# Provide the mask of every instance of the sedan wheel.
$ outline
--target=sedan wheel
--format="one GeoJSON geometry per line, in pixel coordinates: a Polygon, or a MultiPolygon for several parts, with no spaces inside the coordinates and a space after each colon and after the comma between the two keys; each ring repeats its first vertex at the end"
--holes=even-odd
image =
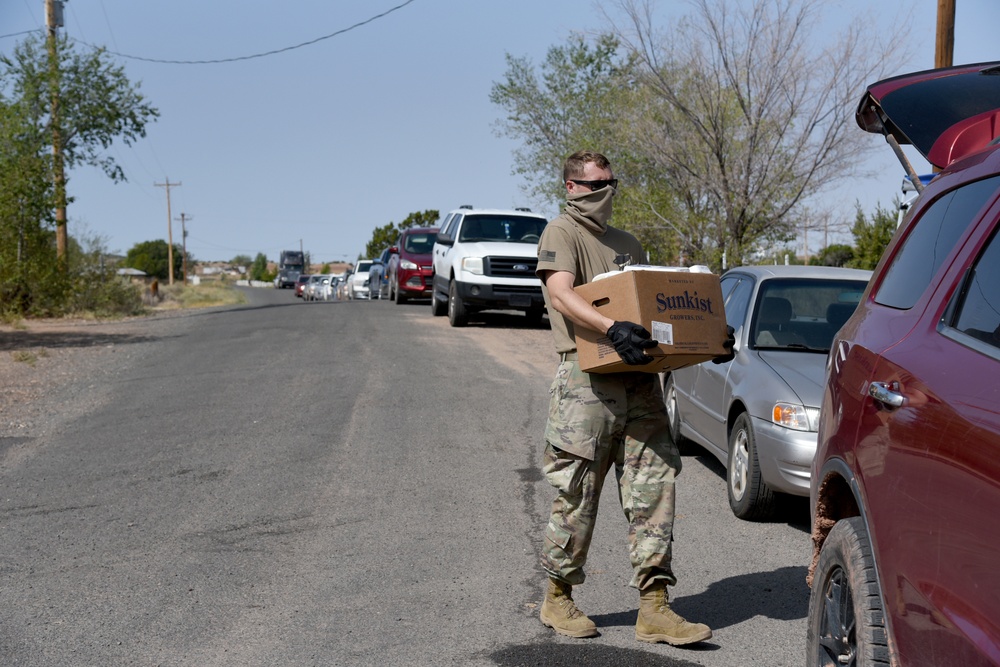
{"type": "Polygon", "coordinates": [[[775,493],[762,481],[751,420],[747,413],[742,413],[735,421],[730,437],[727,470],[727,486],[730,506],[735,516],[747,520],[761,520],[773,517],[776,507],[775,493]]]}
{"type": "Polygon", "coordinates": [[[879,591],[871,545],[863,520],[858,516],[836,522],[823,545],[815,573],[809,604],[807,635],[807,664],[819,666],[850,665],[888,666],[890,662],[884,623],[884,603],[879,591]]]}
{"type": "Polygon", "coordinates": [[[681,434],[681,418],[677,402],[677,393],[672,374],[668,374],[665,381],[664,392],[664,400],[668,417],[669,432],[673,441],[678,448],[680,453],[685,453],[689,448],[690,441],[681,434]]]}

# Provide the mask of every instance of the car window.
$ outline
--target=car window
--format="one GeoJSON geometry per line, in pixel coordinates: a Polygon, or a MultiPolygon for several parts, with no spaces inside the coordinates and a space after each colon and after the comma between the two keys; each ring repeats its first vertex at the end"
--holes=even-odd
{"type": "Polygon", "coordinates": [[[740,281],[740,276],[729,274],[721,277],[720,280],[720,286],[722,293],[724,304],[732,290],[740,281]]]}
{"type": "Polygon", "coordinates": [[[731,291],[727,297],[724,291],[724,301],[727,324],[737,330],[741,327],[745,320],[747,311],[749,305],[754,283],[749,277],[736,277],[735,284],[731,285],[731,291]]]}
{"type": "Polygon", "coordinates": [[[959,331],[995,348],[1000,348],[1000,242],[996,233],[977,261],[968,278],[954,327],[959,331]]]}
{"type": "Polygon", "coordinates": [[[901,309],[908,309],[914,306],[926,290],[943,262],[952,250],[959,237],[995,192],[1000,184],[1000,175],[961,187],[946,194],[936,201],[924,212],[898,250],[882,281],[874,300],[881,305],[901,309]]]}
{"type": "Polygon", "coordinates": [[[866,281],[834,279],[773,279],[762,283],[756,301],[756,312],[750,339],[751,345],[760,347],[828,351],[831,345],[833,337],[855,310],[867,285],[866,281]]]}
{"type": "Polygon", "coordinates": [[[443,233],[454,237],[458,224],[462,218],[462,214],[452,214],[450,221],[446,222],[445,226],[442,231],[443,233]]]}
{"type": "Polygon", "coordinates": [[[531,243],[537,243],[542,232],[548,221],[542,218],[495,215],[475,215],[467,217],[460,231],[458,240],[463,242],[476,241],[501,241],[531,243]]]}
{"type": "Polygon", "coordinates": [[[436,237],[435,233],[421,233],[419,234],[411,234],[406,236],[403,247],[408,252],[414,254],[426,254],[432,252],[433,245],[436,237]]]}

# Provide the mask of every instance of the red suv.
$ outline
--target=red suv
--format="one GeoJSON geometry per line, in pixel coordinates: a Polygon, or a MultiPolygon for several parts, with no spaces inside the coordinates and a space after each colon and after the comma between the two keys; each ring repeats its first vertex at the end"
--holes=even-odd
{"type": "Polygon", "coordinates": [[[830,353],[811,487],[813,556],[807,639],[808,665],[1000,665],[1000,328],[1000,146],[1000,62],[908,74],[871,85],[856,114],[862,129],[884,134],[889,142],[913,144],[940,171],[923,189],[883,255],[855,313],[835,337],[830,353]]]}
{"type": "Polygon", "coordinates": [[[389,293],[389,298],[399,305],[412,298],[427,298],[431,296],[433,270],[432,251],[439,228],[409,228],[402,231],[395,245],[391,249],[386,271],[389,293]]]}

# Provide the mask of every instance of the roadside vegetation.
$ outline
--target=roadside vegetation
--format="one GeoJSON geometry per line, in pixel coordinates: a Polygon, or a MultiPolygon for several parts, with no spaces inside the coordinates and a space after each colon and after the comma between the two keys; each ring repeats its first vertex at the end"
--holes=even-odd
{"type": "MultiPolygon", "coordinates": [[[[732,266],[782,260],[873,268],[896,227],[893,212],[880,207],[869,215],[859,209],[853,221],[823,206],[819,197],[849,179],[865,178],[856,165],[877,145],[853,123],[858,91],[906,62],[910,41],[885,39],[863,15],[829,28],[829,4],[821,0],[690,0],[684,17],[654,21],[654,0],[612,0],[626,20],[587,37],[576,32],[562,44],[552,46],[542,64],[508,53],[506,73],[492,85],[490,99],[503,113],[496,132],[517,142],[513,164],[532,200],[557,206],[565,196],[559,176],[565,157],[582,147],[606,152],[623,184],[616,196],[616,224],[634,233],[650,251],[652,263],[677,265],[706,264],[716,271],[732,266]],[[798,238],[825,238],[828,232],[853,235],[853,244],[827,244],[816,253],[797,257],[798,238]]],[[[119,265],[100,237],[90,237],[67,215],[66,174],[81,166],[97,167],[115,182],[126,180],[110,149],[140,141],[159,114],[111,55],[68,39],[29,35],[0,60],[0,322],[23,318],[73,316],[105,318],[139,315],[152,305],[148,288],[116,274],[120,265],[141,270],[164,286],[169,271],[180,282],[195,260],[160,239],[139,243],[119,265]]],[[[185,287],[163,291],[162,308],[239,302],[242,297],[230,289],[185,287]]],[[[436,224],[438,210],[413,211],[402,221],[375,228],[364,254],[376,258],[405,228],[436,224]]],[[[250,280],[273,281],[265,254],[238,257],[250,280]]]]}
{"type": "Polygon", "coordinates": [[[161,287],[159,291],[162,299],[154,308],[158,309],[184,309],[203,308],[228,305],[241,305],[247,302],[245,294],[239,290],[235,289],[231,282],[221,281],[203,282],[199,285],[189,285],[179,284],[161,287]]]}

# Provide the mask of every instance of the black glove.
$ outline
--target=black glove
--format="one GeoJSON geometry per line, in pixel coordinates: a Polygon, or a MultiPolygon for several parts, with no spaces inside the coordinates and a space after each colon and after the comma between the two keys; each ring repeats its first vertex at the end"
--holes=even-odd
{"type": "Polygon", "coordinates": [[[735,344],[735,329],[731,326],[727,325],[727,339],[723,345],[728,350],[727,354],[713,358],[711,363],[718,364],[727,363],[735,358],[734,348],[735,344]]]}
{"type": "Polygon", "coordinates": [[[653,357],[646,355],[643,350],[658,346],[658,342],[651,339],[650,333],[639,324],[626,321],[620,321],[615,323],[608,329],[607,334],[617,352],[625,363],[631,365],[644,365],[654,361],[653,357]]]}

